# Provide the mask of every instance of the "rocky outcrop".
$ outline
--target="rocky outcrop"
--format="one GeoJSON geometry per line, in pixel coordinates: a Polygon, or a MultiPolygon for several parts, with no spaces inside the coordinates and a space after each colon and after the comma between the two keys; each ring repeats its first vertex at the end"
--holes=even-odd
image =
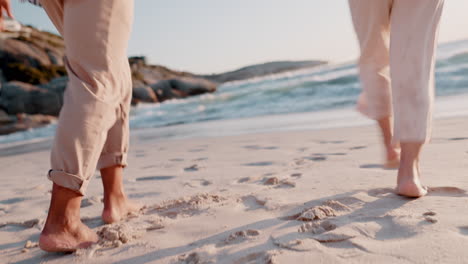
{"type": "MultiPolygon", "coordinates": [[[[57,117],[63,104],[63,97],[68,81],[64,65],[64,43],[61,37],[32,28],[29,35],[12,38],[0,38],[0,81],[3,83],[0,92],[0,134],[8,133],[47,124],[50,117],[57,117]],[[16,116],[26,116],[26,119],[17,119],[16,116]]],[[[163,66],[147,65],[145,57],[131,57],[129,61],[132,71],[132,105],[142,102],[149,103],[157,103],[167,100],[186,97],[216,91],[216,83],[204,79],[190,73],[174,71],[163,66]]]]}
{"type": "Polygon", "coordinates": [[[148,66],[144,57],[133,57],[129,59],[131,67],[133,80],[133,104],[140,102],[151,102],[149,103],[159,102],[207,93],[211,93],[216,91],[217,85],[216,83],[196,76],[190,73],[174,71],[162,66],[149,65],[148,66]]]}
{"type": "Polygon", "coordinates": [[[132,98],[132,105],[135,105],[141,102],[148,103],[155,103],[159,102],[158,98],[152,88],[141,81],[135,81],[134,79],[133,83],[132,98]]]}
{"type": "Polygon", "coordinates": [[[29,27],[29,34],[24,36],[19,36],[15,38],[0,38],[0,68],[7,82],[8,81],[20,81],[35,84],[47,83],[52,79],[66,74],[63,60],[65,51],[64,47],[64,43],[61,37],[29,27]]]}
{"type": "Polygon", "coordinates": [[[63,102],[61,94],[43,88],[20,82],[14,81],[3,85],[0,95],[0,108],[6,111],[10,115],[23,114],[21,113],[30,114],[41,114],[45,115],[58,116],[60,110],[63,102]]]}

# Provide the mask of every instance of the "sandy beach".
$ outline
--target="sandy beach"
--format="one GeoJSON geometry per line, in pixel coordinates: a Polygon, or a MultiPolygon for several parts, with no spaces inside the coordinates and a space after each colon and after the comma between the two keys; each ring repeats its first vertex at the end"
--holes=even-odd
{"type": "Polygon", "coordinates": [[[465,192],[468,187],[468,119],[464,117],[436,119],[432,142],[425,147],[422,162],[423,182],[431,189],[428,196],[417,200],[407,199],[394,194],[393,189],[396,179],[396,170],[383,170],[380,165],[383,157],[375,127],[369,126],[303,131],[283,131],[232,136],[159,140],[152,129],[142,130],[133,134],[125,180],[126,189],[130,197],[147,205],[140,214],[131,216],[121,223],[105,226],[100,218],[102,207],[102,191],[100,176],[96,174],[82,203],[82,220],[100,234],[101,242],[89,249],[66,255],[45,253],[37,247],[38,238],[46,217],[50,196],[51,183],[44,176],[49,167],[49,140],[0,149],[1,182],[0,189],[0,263],[288,263],[465,263],[468,258],[468,196],[465,192]]]}

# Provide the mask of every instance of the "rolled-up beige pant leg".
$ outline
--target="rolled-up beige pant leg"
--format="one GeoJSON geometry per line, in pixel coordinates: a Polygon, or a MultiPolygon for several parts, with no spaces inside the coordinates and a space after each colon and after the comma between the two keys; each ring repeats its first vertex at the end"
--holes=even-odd
{"type": "Polygon", "coordinates": [[[131,104],[132,93],[131,72],[129,67],[127,75],[129,76],[127,82],[122,83],[122,87],[125,95],[121,103],[120,108],[117,114],[117,120],[108,132],[106,141],[97,165],[97,169],[109,168],[118,165],[125,167],[127,166],[127,155],[129,147],[129,115],[131,104]]]}
{"type": "Polygon", "coordinates": [[[359,60],[359,68],[362,91],[357,108],[360,112],[372,119],[377,120],[386,117],[391,116],[392,111],[391,106],[391,94],[389,72],[389,51],[390,21],[392,0],[349,0],[349,4],[353,23],[359,43],[361,54],[359,60]]]}
{"type": "Polygon", "coordinates": [[[64,105],[61,111],[51,157],[51,170],[48,176],[54,183],[83,194],[95,170],[110,131],[122,116],[122,105],[127,95],[124,89],[128,85],[130,77],[126,52],[133,18],[133,0],[43,0],[43,5],[53,21],[57,21],[56,14],[61,14],[55,10],[62,2],[63,16],[63,28],[62,33],[65,40],[67,63],[67,69],[70,80],[64,95],[64,105]]]}
{"type": "Polygon", "coordinates": [[[430,139],[432,118],[432,107],[434,95],[434,79],[435,55],[438,31],[444,0],[395,0],[393,5],[391,23],[391,39],[390,52],[392,88],[394,115],[394,141],[401,142],[425,142],[430,139]]]}
{"type": "MultiPolygon", "coordinates": [[[[107,133],[107,138],[97,164],[97,169],[101,169],[119,165],[123,167],[127,167],[127,155],[129,147],[129,117],[132,95],[132,83],[131,70],[126,55],[124,55],[125,60],[120,71],[120,83],[116,83],[116,89],[121,91],[121,99],[117,110],[116,121],[107,133]]],[[[133,0],[130,0],[125,7],[125,11],[127,15],[126,20],[131,24],[133,12],[133,0]]],[[[130,31],[126,31],[127,34],[124,39],[128,39],[130,31]]]]}

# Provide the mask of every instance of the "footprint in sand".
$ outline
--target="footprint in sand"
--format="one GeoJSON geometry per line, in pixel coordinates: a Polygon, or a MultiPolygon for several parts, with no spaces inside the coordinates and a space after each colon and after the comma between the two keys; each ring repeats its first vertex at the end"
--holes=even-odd
{"type": "Polygon", "coordinates": [[[197,251],[180,255],[174,259],[175,260],[169,263],[178,264],[214,264],[220,262],[216,260],[219,258],[214,255],[213,254],[213,250],[212,246],[205,246],[207,247],[198,248],[197,251]]]}
{"type": "Polygon", "coordinates": [[[306,223],[301,226],[298,231],[300,233],[304,233],[321,234],[330,231],[334,230],[338,227],[335,224],[327,220],[326,221],[318,222],[312,222],[306,223]]]}
{"type": "Polygon", "coordinates": [[[299,213],[289,216],[284,217],[284,220],[293,220],[305,222],[317,221],[318,220],[323,220],[330,217],[334,217],[342,214],[351,210],[351,208],[337,200],[328,200],[317,206],[306,208],[299,213]]]}
{"type": "Polygon", "coordinates": [[[259,198],[253,195],[247,195],[249,196],[245,196],[240,199],[244,205],[247,209],[247,211],[257,210],[258,209],[265,208],[267,201],[259,198]]]}
{"type": "Polygon", "coordinates": [[[163,217],[176,218],[179,216],[187,217],[199,214],[207,210],[214,204],[219,204],[227,199],[218,195],[204,194],[200,194],[189,197],[184,197],[174,200],[167,201],[156,205],[150,206],[145,209],[145,214],[153,214],[155,213],[163,217]]]}
{"type": "Polygon", "coordinates": [[[159,196],[162,193],[158,192],[141,192],[137,193],[134,193],[128,194],[129,198],[137,199],[141,199],[146,198],[159,196]]]}
{"type": "Polygon", "coordinates": [[[296,158],[292,163],[293,167],[294,165],[297,166],[301,166],[305,164],[306,164],[306,160],[301,158],[296,158]]]}
{"type": "MultiPolygon", "coordinates": [[[[315,238],[313,239],[323,244],[330,244],[334,243],[349,242],[346,244],[350,244],[349,247],[353,246],[359,248],[359,246],[353,243],[349,243],[350,238],[351,239],[356,237],[354,236],[350,236],[350,235],[335,233],[330,232],[326,232],[313,237],[315,238]]],[[[361,248],[360,249],[365,251],[365,249],[361,248]]]]}
{"type": "Polygon", "coordinates": [[[314,161],[318,162],[327,160],[328,158],[326,156],[318,155],[316,156],[306,157],[302,157],[307,160],[314,161]]]}
{"type": "Polygon", "coordinates": [[[247,145],[249,146],[244,146],[244,148],[251,150],[274,150],[279,148],[275,146],[262,147],[264,146],[256,145],[247,145]]]}
{"type": "Polygon", "coordinates": [[[267,251],[263,251],[259,252],[251,253],[244,257],[242,257],[232,262],[232,264],[249,264],[258,263],[273,264],[278,262],[276,261],[275,260],[275,254],[267,251]]]}
{"type": "Polygon", "coordinates": [[[39,219],[35,219],[23,221],[11,221],[0,223],[0,228],[2,228],[8,226],[13,226],[25,228],[31,228],[39,224],[39,219]]]}
{"type": "Polygon", "coordinates": [[[317,249],[317,244],[319,244],[319,242],[313,239],[308,238],[304,239],[297,239],[296,235],[289,234],[289,235],[284,236],[276,238],[272,236],[271,239],[273,244],[279,248],[297,252],[306,252],[311,251],[315,249],[317,249]]]}
{"type": "Polygon", "coordinates": [[[431,211],[427,211],[429,212],[426,212],[422,215],[425,216],[436,216],[437,214],[438,213],[431,211]]]}
{"type": "Polygon", "coordinates": [[[165,226],[164,222],[161,218],[157,217],[155,218],[144,221],[149,224],[148,225],[146,228],[146,231],[153,231],[163,229],[165,226]]]}
{"type": "Polygon", "coordinates": [[[195,180],[191,180],[191,182],[188,182],[184,183],[184,186],[188,186],[194,188],[201,187],[205,187],[213,184],[214,183],[208,180],[202,179],[193,179],[195,180]]]}
{"type": "Polygon", "coordinates": [[[298,178],[302,177],[302,173],[294,173],[290,175],[291,177],[298,178]]]}
{"type": "Polygon", "coordinates": [[[433,224],[437,223],[438,221],[435,217],[431,216],[426,216],[424,217],[425,221],[426,221],[433,224]]]}
{"type": "Polygon", "coordinates": [[[194,159],[191,161],[197,162],[209,160],[208,159],[207,157],[203,157],[201,158],[194,159]]]}
{"type": "Polygon", "coordinates": [[[237,183],[244,183],[252,181],[251,180],[251,178],[249,177],[242,177],[244,178],[239,178],[241,179],[237,180],[237,183]]]}
{"type": "Polygon", "coordinates": [[[265,178],[263,181],[263,185],[275,186],[275,188],[291,188],[296,187],[296,183],[293,182],[287,179],[280,180],[276,177],[271,177],[269,178],[265,178]]]}
{"type": "Polygon", "coordinates": [[[198,166],[200,165],[195,164],[193,165],[192,165],[183,169],[185,170],[183,171],[188,172],[194,172],[199,170],[203,167],[198,166]]]}
{"type": "Polygon", "coordinates": [[[453,137],[455,138],[450,138],[447,140],[452,141],[459,141],[468,140],[468,137],[453,137]]]}
{"type": "Polygon", "coordinates": [[[266,161],[262,162],[255,162],[251,163],[243,164],[243,166],[258,167],[271,166],[275,164],[274,162],[269,161],[266,161]]]}
{"type": "Polygon", "coordinates": [[[310,156],[312,157],[307,157],[297,158],[293,160],[292,165],[299,166],[304,165],[308,162],[306,161],[322,162],[327,160],[328,158],[324,156],[310,156]]]}
{"type": "Polygon", "coordinates": [[[217,245],[218,247],[222,247],[227,245],[238,244],[254,238],[259,236],[260,235],[260,231],[252,229],[247,229],[249,230],[244,230],[235,232],[230,235],[223,241],[218,243],[217,245]]]}
{"type": "Polygon", "coordinates": [[[201,253],[193,252],[189,254],[185,254],[178,256],[177,261],[176,263],[183,264],[196,264],[207,263],[211,263],[213,262],[208,262],[205,260],[203,260],[203,257],[199,254],[201,253]]]}
{"type": "Polygon", "coordinates": [[[153,168],[157,168],[157,166],[155,165],[151,165],[147,166],[141,167],[142,170],[153,169],[153,168]]]}
{"type": "Polygon", "coordinates": [[[368,223],[366,236],[370,238],[382,241],[393,239],[397,239],[408,238],[418,234],[417,228],[407,225],[405,221],[402,222],[401,219],[405,219],[405,217],[398,216],[387,214],[382,216],[372,216],[362,219],[368,223]]]}
{"type": "Polygon", "coordinates": [[[370,196],[375,197],[382,197],[390,195],[394,195],[395,194],[394,189],[390,188],[377,188],[369,190],[367,194],[370,196]]]}
{"type": "Polygon", "coordinates": [[[327,155],[341,156],[345,156],[348,154],[346,153],[338,152],[336,153],[330,153],[327,155]]]}
{"type": "Polygon", "coordinates": [[[338,141],[319,141],[319,144],[342,144],[346,142],[347,141],[340,140],[336,140],[338,141]]]}
{"type": "Polygon", "coordinates": [[[0,204],[10,205],[13,204],[25,201],[30,200],[30,198],[24,197],[19,197],[15,198],[12,198],[0,201],[0,204]]]}
{"type": "Polygon", "coordinates": [[[201,148],[197,149],[191,149],[187,151],[194,153],[198,152],[202,152],[206,150],[204,149],[201,148]]]}
{"type": "Polygon", "coordinates": [[[267,177],[275,175],[275,173],[266,173],[261,176],[253,176],[243,177],[237,180],[236,182],[239,183],[248,183],[261,182],[267,177]]]}
{"type": "Polygon", "coordinates": [[[382,164],[362,164],[364,165],[360,165],[359,168],[364,169],[381,169],[383,168],[382,164]]]}
{"type": "Polygon", "coordinates": [[[467,196],[466,191],[462,189],[455,187],[428,187],[428,195],[435,196],[440,196],[459,197],[463,197],[467,196]]]}
{"type": "Polygon", "coordinates": [[[142,177],[136,178],[136,181],[159,181],[168,180],[176,178],[176,176],[150,176],[146,177],[142,177]]]}
{"type": "Polygon", "coordinates": [[[367,146],[357,146],[349,148],[351,150],[358,150],[367,148],[367,146]]]}
{"type": "Polygon", "coordinates": [[[335,153],[314,153],[313,155],[317,157],[333,156],[344,156],[348,154],[346,153],[339,152],[335,153]]]}

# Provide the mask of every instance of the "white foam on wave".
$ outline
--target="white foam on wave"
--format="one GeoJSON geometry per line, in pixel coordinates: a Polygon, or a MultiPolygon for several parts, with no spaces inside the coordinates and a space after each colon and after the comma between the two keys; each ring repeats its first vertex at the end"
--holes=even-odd
{"type": "Polygon", "coordinates": [[[26,142],[30,143],[38,142],[49,139],[55,134],[56,124],[52,124],[44,127],[18,132],[11,134],[0,136],[0,147],[5,147],[9,146],[13,143],[20,142],[24,143],[26,142]]]}
{"type": "Polygon", "coordinates": [[[311,68],[302,69],[296,70],[275,74],[259,77],[257,77],[246,80],[229,82],[224,84],[220,87],[220,90],[224,90],[228,89],[237,88],[241,86],[258,86],[266,83],[286,81],[295,81],[290,84],[312,81],[326,81],[335,79],[352,74],[357,74],[357,69],[354,62],[347,62],[345,63],[337,63],[321,65],[311,68]]]}

